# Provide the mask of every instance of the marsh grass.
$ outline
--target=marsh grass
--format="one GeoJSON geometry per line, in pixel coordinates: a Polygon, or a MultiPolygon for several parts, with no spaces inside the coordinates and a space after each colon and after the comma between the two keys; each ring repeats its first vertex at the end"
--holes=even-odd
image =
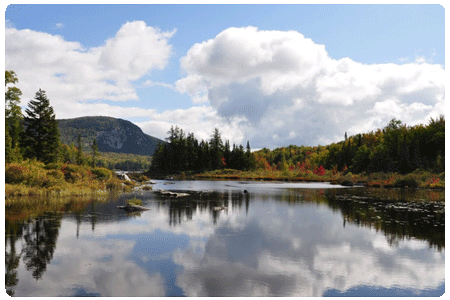
{"type": "Polygon", "coordinates": [[[347,185],[360,184],[371,187],[398,188],[417,188],[440,189],[445,189],[445,172],[438,174],[433,174],[429,172],[418,170],[412,173],[403,175],[395,173],[369,173],[353,174],[350,172],[334,172],[330,170],[325,170],[320,174],[307,170],[303,172],[296,170],[275,170],[259,169],[252,171],[244,171],[229,169],[217,170],[204,172],[200,174],[193,174],[189,177],[197,179],[244,180],[287,181],[310,182],[330,182],[336,184],[342,184],[347,185]]]}
{"type": "Polygon", "coordinates": [[[142,200],[137,198],[132,198],[128,200],[127,199],[127,204],[136,205],[142,205],[142,200]]]}
{"type": "Polygon", "coordinates": [[[37,160],[27,160],[25,161],[6,164],[5,169],[5,197],[30,196],[64,196],[83,195],[100,194],[105,193],[109,190],[120,191],[126,191],[131,190],[131,187],[123,185],[121,180],[115,177],[112,171],[105,168],[98,167],[92,168],[85,165],[79,165],[56,163],[45,165],[37,160]]]}

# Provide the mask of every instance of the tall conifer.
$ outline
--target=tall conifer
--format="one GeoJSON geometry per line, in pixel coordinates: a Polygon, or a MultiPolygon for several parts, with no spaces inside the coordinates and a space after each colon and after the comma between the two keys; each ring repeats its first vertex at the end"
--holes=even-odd
{"type": "Polygon", "coordinates": [[[39,89],[39,91],[35,94],[35,98],[29,102],[28,107],[25,111],[24,124],[25,129],[22,140],[22,143],[25,149],[25,154],[29,159],[34,157],[45,163],[56,162],[58,156],[59,136],[58,123],[57,123],[53,109],[50,105],[50,102],[43,90],[39,89]]]}

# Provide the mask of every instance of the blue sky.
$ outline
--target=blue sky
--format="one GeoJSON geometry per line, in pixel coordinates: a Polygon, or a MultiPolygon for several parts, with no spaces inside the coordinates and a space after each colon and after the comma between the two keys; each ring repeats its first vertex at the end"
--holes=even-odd
{"type": "Polygon", "coordinates": [[[58,118],[69,118],[86,115],[110,115],[135,122],[148,134],[163,138],[171,125],[177,125],[201,138],[208,138],[214,127],[219,127],[224,137],[238,143],[250,141],[253,147],[324,144],[342,139],[345,131],[354,134],[385,126],[393,116],[410,125],[426,122],[429,118],[444,113],[444,73],[445,57],[444,8],[439,5],[39,5],[11,4],[5,8],[6,36],[6,69],[13,69],[19,77],[18,87],[22,89],[24,107],[39,87],[46,90],[58,118]]]}

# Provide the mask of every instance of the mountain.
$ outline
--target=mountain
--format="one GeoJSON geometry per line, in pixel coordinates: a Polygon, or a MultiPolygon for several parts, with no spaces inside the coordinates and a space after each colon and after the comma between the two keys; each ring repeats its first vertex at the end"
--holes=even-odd
{"type": "Polygon", "coordinates": [[[136,125],[129,121],[110,117],[81,117],[79,118],[58,120],[61,143],[68,144],[74,143],[76,146],[78,135],[81,135],[82,147],[84,152],[90,153],[93,140],[96,138],[100,152],[107,152],[128,153],[152,156],[158,144],[164,141],[146,134],[136,125]]]}

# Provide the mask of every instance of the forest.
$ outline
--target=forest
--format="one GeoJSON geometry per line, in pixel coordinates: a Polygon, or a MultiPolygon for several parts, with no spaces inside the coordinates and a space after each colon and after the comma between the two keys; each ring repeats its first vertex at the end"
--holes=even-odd
{"type": "Polygon", "coordinates": [[[168,174],[177,173],[187,171],[199,172],[226,168],[240,170],[249,170],[255,168],[254,156],[251,152],[250,144],[247,142],[246,150],[242,145],[234,145],[231,148],[229,140],[223,142],[219,129],[215,128],[210,140],[208,141],[203,140],[199,142],[192,133],[185,134],[185,132],[177,126],[172,126],[168,133],[169,137],[166,139],[167,143],[160,143],[153,156],[149,173],[168,174]]]}
{"type": "Polygon", "coordinates": [[[150,170],[146,173],[151,176],[173,174],[182,175],[177,178],[185,178],[186,174],[198,179],[237,179],[315,181],[327,181],[350,185],[358,183],[376,187],[408,187],[445,188],[445,117],[441,115],[436,118],[431,118],[427,124],[409,126],[394,118],[383,128],[374,131],[348,136],[344,133],[342,141],[324,146],[298,146],[292,145],[271,150],[266,148],[252,152],[248,140],[246,149],[241,145],[230,146],[229,141],[223,141],[219,129],[215,129],[209,141],[198,141],[192,133],[185,134],[183,130],[173,126],[168,133],[167,143],[160,145],[154,155],[150,170]]]}
{"type": "Polygon", "coordinates": [[[396,119],[392,119],[384,128],[366,133],[361,133],[348,137],[345,132],[343,141],[325,146],[308,147],[291,145],[287,147],[277,148],[272,151],[266,148],[255,153],[256,167],[261,168],[284,170],[291,169],[317,171],[319,167],[328,170],[353,172],[357,174],[361,173],[386,172],[405,174],[418,170],[426,170],[436,173],[444,172],[445,166],[445,117],[441,115],[435,119],[431,118],[428,124],[422,125],[409,126],[396,119]]]}

